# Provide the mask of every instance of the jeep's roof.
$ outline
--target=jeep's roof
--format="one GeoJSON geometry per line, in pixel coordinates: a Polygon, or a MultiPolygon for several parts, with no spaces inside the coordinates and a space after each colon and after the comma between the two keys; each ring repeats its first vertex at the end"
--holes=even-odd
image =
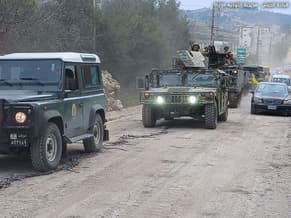
{"type": "Polygon", "coordinates": [[[84,53],[64,52],[49,52],[45,53],[14,53],[1,56],[0,55],[0,60],[19,60],[44,59],[60,59],[65,62],[69,62],[86,63],[99,63],[101,62],[99,57],[98,56],[94,54],[84,53]]]}

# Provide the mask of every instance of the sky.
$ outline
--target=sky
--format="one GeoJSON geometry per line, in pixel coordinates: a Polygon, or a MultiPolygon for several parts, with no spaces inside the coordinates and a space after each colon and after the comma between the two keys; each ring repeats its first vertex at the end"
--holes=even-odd
{"type": "MultiPolygon", "coordinates": [[[[275,7],[276,8],[266,10],[280,13],[289,14],[291,15],[291,0],[249,0],[228,0],[223,1],[219,0],[219,1],[224,3],[229,2],[251,2],[258,3],[261,7],[263,3],[264,2],[268,2],[272,3],[277,2],[283,2],[289,4],[289,8],[279,9],[275,7]]],[[[183,9],[193,10],[207,7],[211,7],[212,5],[213,0],[180,0],[182,10],[183,9]]]]}

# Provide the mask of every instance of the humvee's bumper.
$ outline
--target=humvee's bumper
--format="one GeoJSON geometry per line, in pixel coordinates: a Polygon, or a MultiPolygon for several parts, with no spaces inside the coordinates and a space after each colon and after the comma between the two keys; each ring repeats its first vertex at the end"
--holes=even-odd
{"type": "Polygon", "coordinates": [[[166,118],[185,117],[192,117],[196,119],[203,119],[205,114],[205,104],[185,105],[175,105],[171,104],[167,105],[163,105],[147,104],[150,105],[157,117],[158,118],[166,118]]]}

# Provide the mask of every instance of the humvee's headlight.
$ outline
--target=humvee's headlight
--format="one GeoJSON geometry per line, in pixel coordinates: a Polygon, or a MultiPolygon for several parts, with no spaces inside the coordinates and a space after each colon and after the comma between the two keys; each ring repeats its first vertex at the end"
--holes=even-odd
{"type": "Polygon", "coordinates": [[[156,99],[157,104],[164,104],[165,102],[165,101],[164,97],[160,96],[159,95],[156,99]]]}
{"type": "Polygon", "coordinates": [[[188,99],[189,103],[191,104],[195,104],[197,101],[197,97],[195,96],[190,96],[188,99]]]}
{"type": "Polygon", "coordinates": [[[23,123],[27,120],[27,115],[23,112],[17,112],[15,115],[15,119],[18,123],[22,124],[23,123]]]}

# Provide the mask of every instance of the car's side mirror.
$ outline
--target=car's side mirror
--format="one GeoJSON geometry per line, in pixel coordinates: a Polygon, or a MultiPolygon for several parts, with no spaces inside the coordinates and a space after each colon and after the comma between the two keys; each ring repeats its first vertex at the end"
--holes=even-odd
{"type": "Polygon", "coordinates": [[[255,94],[253,93],[256,91],[252,90],[250,92],[251,94],[255,94]]]}

